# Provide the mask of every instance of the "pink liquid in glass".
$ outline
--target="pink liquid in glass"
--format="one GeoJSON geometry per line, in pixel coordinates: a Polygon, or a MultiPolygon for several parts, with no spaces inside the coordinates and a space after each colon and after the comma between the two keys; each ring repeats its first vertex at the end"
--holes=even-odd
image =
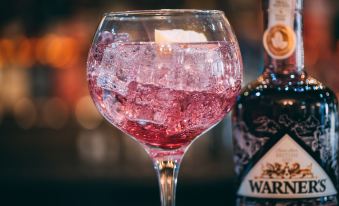
{"type": "Polygon", "coordinates": [[[232,46],[223,42],[184,43],[161,45],[153,42],[143,43],[115,43],[106,42],[95,44],[89,53],[88,68],[88,78],[91,95],[97,107],[104,117],[111,123],[140,142],[154,148],[169,149],[177,149],[187,145],[199,135],[221,120],[230,111],[241,86],[242,73],[240,64],[232,46]]]}

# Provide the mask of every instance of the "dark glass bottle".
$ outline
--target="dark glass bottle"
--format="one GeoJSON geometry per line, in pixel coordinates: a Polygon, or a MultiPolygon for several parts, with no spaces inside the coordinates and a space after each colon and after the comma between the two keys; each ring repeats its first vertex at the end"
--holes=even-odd
{"type": "Polygon", "coordinates": [[[338,168],[337,163],[338,141],[338,121],[337,100],[334,93],[327,87],[308,75],[304,70],[304,62],[302,32],[302,0],[263,0],[265,31],[263,40],[265,49],[265,68],[263,74],[255,81],[246,86],[239,97],[232,115],[235,170],[238,178],[238,205],[337,205],[338,168]]]}

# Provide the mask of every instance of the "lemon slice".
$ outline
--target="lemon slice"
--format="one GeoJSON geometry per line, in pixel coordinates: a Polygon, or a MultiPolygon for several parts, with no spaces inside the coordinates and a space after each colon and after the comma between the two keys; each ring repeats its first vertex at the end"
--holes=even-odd
{"type": "Polygon", "coordinates": [[[160,43],[182,43],[201,42],[206,42],[207,40],[206,36],[202,33],[194,32],[196,31],[178,29],[166,30],[159,30],[155,29],[155,42],[160,43]]]}

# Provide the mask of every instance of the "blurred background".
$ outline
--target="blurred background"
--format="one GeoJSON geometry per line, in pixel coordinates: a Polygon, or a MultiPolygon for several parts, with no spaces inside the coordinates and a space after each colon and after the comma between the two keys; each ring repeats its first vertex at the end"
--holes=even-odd
{"type": "MultiPolygon", "coordinates": [[[[181,8],[212,9],[224,10],[234,28],[240,44],[245,66],[245,83],[255,79],[262,71],[263,66],[261,37],[262,31],[260,0],[137,0],[56,0],[52,1],[36,0],[2,0],[0,8],[0,204],[9,205],[159,205],[159,194],[156,177],[149,158],[140,146],[104,121],[97,112],[88,94],[86,78],[86,58],[96,28],[104,12],[141,9],[181,8]]],[[[234,203],[231,128],[228,116],[223,122],[195,142],[188,152],[183,161],[179,177],[177,196],[177,205],[229,205],[234,203]]],[[[331,87],[339,96],[339,16],[337,0],[306,0],[304,38],[307,71],[331,87]]]]}

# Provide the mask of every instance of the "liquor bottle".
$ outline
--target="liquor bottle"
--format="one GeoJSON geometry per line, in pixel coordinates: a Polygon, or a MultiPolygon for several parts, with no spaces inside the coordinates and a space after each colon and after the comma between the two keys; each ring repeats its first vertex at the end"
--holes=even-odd
{"type": "Polygon", "coordinates": [[[337,205],[338,167],[337,163],[338,141],[338,121],[337,100],[334,93],[324,85],[304,72],[304,63],[302,29],[302,18],[303,0],[263,0],[264,20],[265,29],[263,37],[265,69],[261,76],[255,81],[247,85],[239,96],[232,114],[235,170],[238,181],[238,205],[337,205]]]}

